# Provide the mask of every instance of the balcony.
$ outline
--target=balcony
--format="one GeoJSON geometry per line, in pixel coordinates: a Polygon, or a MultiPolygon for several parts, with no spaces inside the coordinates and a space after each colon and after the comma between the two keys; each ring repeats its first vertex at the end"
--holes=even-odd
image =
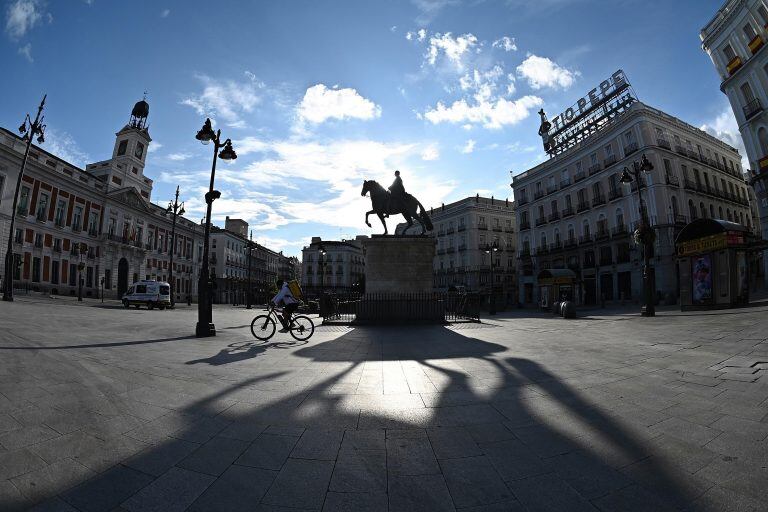
{"type": "Polygon", "coordinates": [[[494,225],[492,229],[495,232],[503,232],[503,229],[501,225],[494,225]]]}
{"type": "Polygon", "coordinates": [[[666,149],[671,150],[671,145],[669,141],[665,139],[661,138],[657,138],[657,145],[666,149]]]}
{"type": "Polygon", "coordinates": [[[617,161],[617,159],[616,155],[610,155],[604,160],[603,164],[606,168],[613,164],[617,161]]]}
{"type": "Polygon", "coordinates": [[[621,252],[617,254],[616,262],[617,264],[628,263],[630,262],[630,256],[629,252],[621,252]]]}
{"type": "Polygon", "coordinates": [[[590,234],[586,234],[579,237],[579,245],[588,244],[592,242],[592,238],[590,234]]]}
{"type": "Polygon", "coordinates": [[[28,211],[26,207],[18,207],[17,210],[17,215],[23,217],[27,217],[28,215],[28,211]]]}
{"type": "Polygon", "coordinates": [[[551,194],[557,191],[558,189],[556,185],[551,185],[547,187],[546,192],[547,195],[551,194]]]}
{"type": "Polygon", "coordinates": [[[572,206],[569,206],[564,209],[563,209],[561,213],[563,218],[565,218],[574,215],[574,211],[572,206]]]}
{"type": "Polygon", "coordinates": [[[459,244],[458,247],[458,251],[460,251],[461,252],[466,250],[467,249],[467,245],[465,244],[459,244]]]}
{"type": "Polygon", "coordinates": [[[460,224],[457,229],[458,232],[462,232],[466,230],[466,226],[462,224],[460,224]]]}
{"type": "Polygon", "coordinates": [[[566,180],[561,180],[559,185],[561,190],[562,189],[565,188],[571,184],[571,183],[570,179],[564,179],[566,180]]]}
{"type": "Polygon", "coordinates": [[[81,230],[81,226],[79,224],[75,224],[73,223],[71,228],[72,232],[77,232],[78,234],[81,230]]]}
{"type": "Polygon", "coordinates": [[[588,202],[579,202],[577,206],[577,213],[591,209],[590,208],[590,206],[588,202]]]}
{"type": "Polygon", "coordinates": [[[588,172],[589,176],[591,176],[597,173],[602,169],[600,164],[599,163],[593,165],[588,168],[588,172]]]}
{"type": "Polygon", "coordinates": [[[622,224],[617,226],[613,227],[611,231],[613,237],[619,237],[628,235],[627,225],[622,224]]]}
{"type": "Polygon", "coordinates": [[[748,120],[763,110],[760,101],[757,97],[746,104],[743,108],[744,116],[748,120]]]}
{"type": "Polygon", "coordinates": [[[520,224],[520,228],[519,226],[520,231],[526,230],[530,229],[530,225],[529,221],[521,221],[520,224]]]}
{"type": "Polygon", "coordinates": [[[506,226],[504,229],[505,234],[506,233],[510,233],[510,234],[514,233],[514,229],[510,226],[506,226]]]}
{"type": "Polygon", "coordinates": [[[98,230],[95,226],[91,226],[88,230],[88,235],[94,237],[98,236],[98,230]]]}
{"type": "Polygon", "coordinates": [[[565,249],[568,249],[576,247],[578,242],[576,238],[574,237],[570,237],[565,240],[564,245],[565,249]]]}
{"type": "Polygon", "coordinates": [[[638,149],[638,143],[634,142],[624,147],[624,152],[625,156],[627,156],[637,151],[638,149]]]}
{"type": "Polygon", "coordinates": [[[543,190],[536,190],[538,191],[534,192],[534,200],[537,200],[543,197],[544,197],[545,194],[543,190]]]}
{"type": "Polygon", "coordinates": [[[675,215],[673,220],[674,224],[679,225],[685,225],[688,223],[687,218],[685,215],[675,215]]]}
{"type": "Polygon", "coordinates": [[[548,246],[544,245],[537,247],[536,252],[537,256],[539,254],[548,254],[549,250],[548,251],[548,246]]]}
{"type": "Polygon", "coordinates": [[[548,221],[551,222],[558,220],[560,218],[560,214],[556,211],[555,211],[548,216],[548,221]]]}
{"type": "Polygon", "coordinates": [[[59,228],[61,228],[65,225],[64,224],[63,218],[59,217],[56,217],[54,220],[54,225],[59,228]]]}
{"type": "Polygon", "coordinates": [[[682,146],[676,145],[675,148],[675,152],[684,156],[687,156],[687,152],[685,148],[682,146]]]}
{"type": "Polygon", "coordinates": [[[549,248],[550,252],[557,252],[562,250],[562,242],[558,240],[552,243],[549,248]]]}
{"type": "Polygon", "coordinates": [[[481,223],[477,225],[479,230],[487,231],[488,229],[488,228],[487,224],[481,223]]]}
{"type": "Polygon", "coordinates": [[[536,227],[546,224],[547,222],[546,218],[542,217],[536,219],[535,223],[536,227]]]}
{"type": "Polygon", "coordinates": [[[609,201],[612,201],[623,197],[623,193],[622,189],[618,188],[610,190],[608,195],[609,201]]]}
{"type": "Polygon", "coordinates": [[[610,233],[608,229],[606,228],[601,228],[596,231],[595,238],[598,241],[604,240],[609,238],[610,237],[610,233]]]}
{"type": "Polygon", "coordinates": [[[734,58],[730,60],[726,67],[727,71],[730,77],[742,66],[743,62],[739,56],[735,56],[734,58]]]}
{"type": "Polygon", "coordinates": [[[592,206],[595,207],[605,204],[606,204],[606,199],[605,195],[601,193],[602,194],[595,195],[592,200],[592,206]]]}
{"type": "Polygon", "coordinates": [[[762,38],[760,35],[757,35],[749,42],[748,46],[750,50],[753,55],[762,47],[764,43],[762,38]]]}
{"type": "Polygon", "coordinates": [[[584,171],[580,171],[576,173],[574,177],[574,182],[577,182],[586,178],[586,174],[584,171]]]}
{"type": "Polygon", "coordinates": [[[672,186],[679,187],[680,185],[679,179],[678,177],[673,175],[668,174],[665,176],[665,180],[667,184],[672,186]]]}
{"type": "Polygon", "coordinates": [[[36,220],[39,222],[45,222],[47,219],[46,212],[44,211],[38,211],[38,213],[36,215],[36,220]]]}
{"type": "Polygon", "coordinates": [[[692,190],[696,190],[696,184],[692,181],[690,180],[686,177],[684,177],[684,188],[687,189],[692,190]]]}
{"type": "Polygon", "coordinates": [[[447,228],[446,233],[447,234],[449,235],[455,233],[455,231],[454,227],[450,226],[452,227],[447,228]]]}
{"type": "Polygon", "coordinates": [[[517,202],[519,206],[522,206],[529,203],[527,196],[521,196],[518,200],[517,198],[517,202]]]}

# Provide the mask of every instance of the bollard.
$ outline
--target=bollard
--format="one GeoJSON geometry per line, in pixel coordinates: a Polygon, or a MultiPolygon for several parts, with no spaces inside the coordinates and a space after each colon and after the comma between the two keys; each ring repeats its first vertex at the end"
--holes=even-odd
{"type": "Polygon", "coordinates": [[[562,303],[561,308],[561,313],[563,318],[567,318],[571,319],[576,317],[576,313],[575,304],[571,301],[567,301],[562,303]]]}

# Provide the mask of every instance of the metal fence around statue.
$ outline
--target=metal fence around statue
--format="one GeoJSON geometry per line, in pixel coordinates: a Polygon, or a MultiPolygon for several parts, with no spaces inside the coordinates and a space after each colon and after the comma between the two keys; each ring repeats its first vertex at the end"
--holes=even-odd
{"type": "Polygon", "coordinates": [[[479,322],[481,296],[471,293],[436,292],[434,293],[392,293],[338,294],[324,296],[320,303],[320,314],[324,324],[340,324],[425,323],[479,322]]]}

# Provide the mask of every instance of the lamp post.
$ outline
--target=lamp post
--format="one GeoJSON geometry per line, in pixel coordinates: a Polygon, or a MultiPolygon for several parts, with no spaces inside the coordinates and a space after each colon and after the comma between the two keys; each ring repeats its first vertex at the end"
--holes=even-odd
{"type": "Polygon", "coordinates": [[[640,215],[640,225],[634,232],[634,240],[637,245],[642,245],[644,261],[643,270],[643,286],[644,304],[641,309],[641,315],[649,317],[655,316],[654,294],[655,282],[651,275],[650,259],[655,239],[655,232],[649,221],[647,209],[643,200],[641,190],[643,175],[651,172],[655,168],[643,153],[640,163],[634,161],[631,169],[624,167],[620,182],[630,187],[633,182],[637,183],[640,215]]]}
{"type": "Polygon", "coordinates": [[[8,243],[5,261],[3,285],[3,301],[13,301],[13,271],[14,267],[13,248],[13,241],[15,221],[19,193],[33,138],[37,135],[37,142],[40,144],[44,143],[44,133],[46,125],[42,124],[44,119],[41,115],[44,107],[47,95],[44,95],[39,107],[34,121],[31,121],[30,116],[27,114],[23,123],[19,128],[19,132],[23,135],[23,139],[27,142],[19,173],[17,179],[12,206],[8,239],[8,243]]]}
{"type": "Polygon", "coordinates": [[[101,301],[103,304],[104,300],[104,286],[105,278],[103,277],[102,276],[100,280],[101,290],[101,301]]]}
{"type": "Polygon", "coordinates": [[[252,309],[252,302],[251,295],[252,291],[251,276],[251,269],[252,253],[253,249],[252,244],[252,229],[249,235],[249,239],[247,243],[248,250],[247,265],[247,280],[246,303],[246,309],[252,309]]]}
{"type": "Polygon", "coordinates": [[[177,185],[174,201],[170,202],[166,210],[166,214],[172,214],[172,225],[171,242],[169,268],[169,276],[170,294],[171,308],[175,307],[175,286],[173,274],[173,261],[175,250],[175,231],[178,215],[183,215],[185,212],[184,203],[178,204],[179,192],[179,188],[177,185]]]}
{"type": "Polygon", "coordinates": [[[489,254],[490,258],[490,275],[491,287],[489,301],[489,315],[496,315],[496,309],[494,289],[494,253],[498,252],[499,248],[498,245],[498,241],[494,240],[493,244],[487,244],[485,248],[483,249],[486,254],[489,254]]]}
{"type": "Polygon", "coordinates": [[[320,245],[318,253],[319,261],[321,269],[321,281],[320,285],[321,291],[321,297],[324,293],[324,285],[325,263],[325,257],[327,253],[324,246],[320,245]]]}
{"type": "Polygon", "coordinates": [[[238,157],[232,147],[231,140],[227,139],[221,143],[221,130],[213,131],[210,119],[206,119],[204,125],[198,132],[195,138],[205,145],[213,141],[214,145],[213,158],[209,189],[205,196],[205,200],[207,205],[204,230],[203,255],[199,279],[198,320],[196,327],[196,337],[216,336],[215,326],[212,322],[212,306],[209,295],[209,245],[212,205],[213,201],[222,195],[219,191],[214,190],[214,184],[217,159],[228,160],[233,160],[238,157]]]}
{"type": "Polygon", "coordinates": [[[82,301],[82,287],[83,283],[82,272],[85,268],[85,264],[82,261],[82,254],[86,247],[84,243],[80,245],[80,249],[79,253],[80,261],[77,266],[78,272],[78,301],[82,301]]]}

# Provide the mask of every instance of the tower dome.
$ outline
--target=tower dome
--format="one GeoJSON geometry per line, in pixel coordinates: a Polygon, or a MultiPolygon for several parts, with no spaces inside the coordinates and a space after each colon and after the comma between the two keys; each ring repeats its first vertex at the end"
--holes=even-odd
{"type": "Polygon", "coordinates": [[[146,93],[144,97],[141,101],[136,102],[132,110],[129,122],[129,126],[134,127],[132,128],[146,129],[147,125],[147,120],[149,113],[149,105],[146,101],[146,93]]]}

